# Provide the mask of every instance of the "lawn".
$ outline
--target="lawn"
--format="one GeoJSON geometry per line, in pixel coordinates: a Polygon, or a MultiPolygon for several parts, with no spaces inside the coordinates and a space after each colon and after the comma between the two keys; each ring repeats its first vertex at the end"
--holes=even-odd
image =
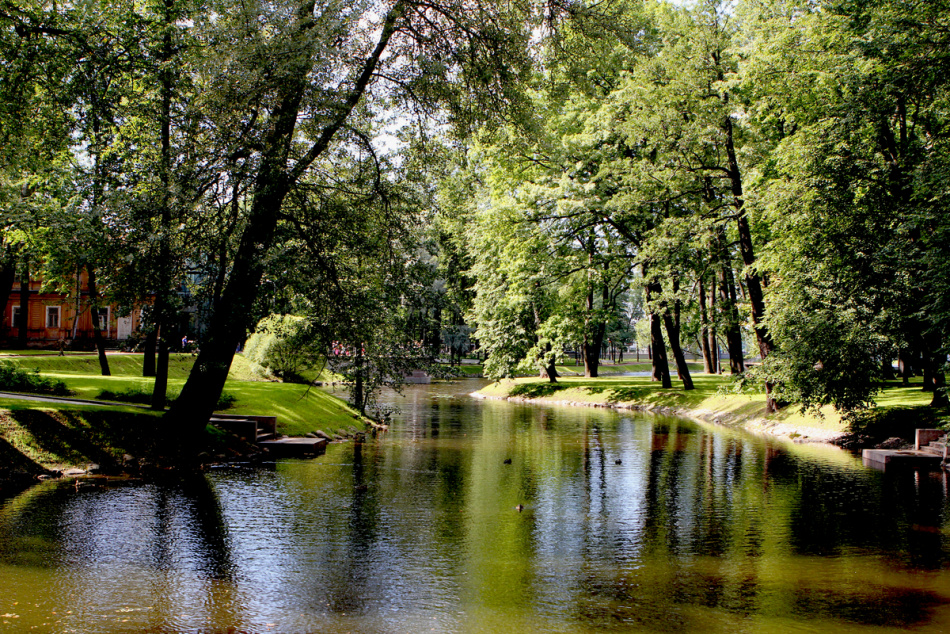
{"type": "MultiPolygon", "coordinates": [[[[340,399],[308,386],[267,381],[254,374],[245,358],[240,354],[235,356],[225,389],[235,400],[225,413],[239,414],[276,415],[278,420],[278,431],[288,435],[301,435],[319,430],[332,434],[352,426],[361,426],[357,412],[340,399]]],[[[73,391],[73,398],[93,400],[104,391],[116,393],[133,391],[150,393],[154,379],[142,377],[142,354],[109,354],[111,377],[100,376],[98,361],[95,355],[48,356],[16,357],[2,360],[18,364],[22,369],[39,370],[42,375],[61,380],[73,391]]],[[[168,396],[173,399],[179,394],[196,357],[190,354],[171,354],[169,361],[168,396]]],[[[38,407],[36,403],[0,398],[0,407],[7,409],[26,409],[38,407]]],[[[94,410],[97,406],[76,404],[42,404],[43,409],[58,410],[74,409],[94,410]]],[[[123,408],[135,412],[137,408],[123,408]]]]}
{"type": "Polygon", "coordinates": [[[932,395],[922,391],[920,379],[905,387],[898,381],[889,382],[878,396],[874,409],[849,419],[829,405],[817,412],[802,412],[800,407],[792,405],[775,414],[766,415],[764,393],[757,391],[735,392],[730,375],[708,375],[696,373],[692,377],[696,389],[684,392],[680,382],[674,379],[672,389],[665,389],[648,377],[603,376],[595,379],[580,377],[565,376],[554,384],[539,378],[523,378],[499,381],[483,388],[480,393],[489,397],[518,397],[550,402],[562,402],[656,409],[667,408],[696,413],[726,423],[743,424],[755,419],[765,420],[767,424],[790,429],[798,428],[833,433],[861,432],[876,435],[891,435],[908,436],[915,427],[941,426],[947,421],[948,412],[930,410],[929,405],[932,395]]]}
{"type": "MultiPolygon", "coordinates": [[[[601,376],[608,376],[636,372],[651,372],[651,364],[647,361],[639,363],[632,362],[620,363],[613,363],[609,361],[600,365],[598,369],[601,376]]],[[[483,365],[479,363],[466,363],[461,365],[451,366],[451,370],[459,372],[464,376],[483,376],[483,365]]],[[[584,372],[584,364],[576,365],[572,363],[555,366],[559,374],[564,377],[583,376],[584,372]]],[[[702,371],[702,364],[690,363],[688,365],[691,371],[697,373],[702,371]]],[[[530,376],[535,376],[533,372],[530,376]]],[[[525,374],[521,376],[529,376],[525,374]]]]}

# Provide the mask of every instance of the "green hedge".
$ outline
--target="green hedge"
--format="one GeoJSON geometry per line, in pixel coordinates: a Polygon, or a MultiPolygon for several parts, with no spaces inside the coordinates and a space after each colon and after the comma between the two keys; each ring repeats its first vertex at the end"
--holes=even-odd
{"type": "Polygon", "coordinates": [[[38,370],[30,371],[24,370],[11,363],[0,363],[0,390],[18,392],[23,392],[59,396],[67,396],[72,393],[63,381],[41,376],[38,370]]]}

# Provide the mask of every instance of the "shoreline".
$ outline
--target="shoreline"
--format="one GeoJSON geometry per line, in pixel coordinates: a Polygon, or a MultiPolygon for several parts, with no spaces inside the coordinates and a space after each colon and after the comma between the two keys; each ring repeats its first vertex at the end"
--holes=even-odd
{"type": "Polygon", "coordinates": [[[556,400],[518,396],[503,396],[487,395],[477,391],[469,394],[474,398],[486,400],[499,400],[536,405],[553,405],[573,407],[586,407],[641,412],[682,417],[704,423],[733,428],[740,428],[753,433],[771,436],[797,443],[841,444],[854,435],[848,432],[827,430],[805,425],[796,425],[774,421],[758,416],[743,416],[727,411],[702,408],[698,409],[653,405],[630,402],[605,403],[570,400],[556,400]]]}

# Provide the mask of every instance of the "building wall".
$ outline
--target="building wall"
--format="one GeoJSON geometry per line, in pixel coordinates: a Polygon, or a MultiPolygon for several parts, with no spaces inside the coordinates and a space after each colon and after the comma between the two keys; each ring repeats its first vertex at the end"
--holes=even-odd
{"type": "MultiPolygon", "coordinates": [[[[52,343],[62,340],[72,340],[76,307],[75,297],[71,298],[64,294],[42,292],[42,282],[38,280],[30,280],[29,321],[27,327],[27,341],[34,343],[52,343]],[[58,325],[51,324],[50,315],[58,308],[58,325]]],[[[141,309],[135,309],[127,318],[118,317],[114,304],[101,307],[108,310],[108,319],[103,321],[102,330],[103,337],[108,340],[118,340],[125,339],[138,328],[141,316],[141,309]]],[[[79,318],[75,325],[75,340],[92,340],[94,336],[93,319],[89,305],[89,298],[83,277],[80,288],[80,303],[79,318]]],[[[8,339],[16,339],[20,336],[19,328],[14,326],[14,313],[20,304],[20,284],[16,283],[11,290],[6,309],[1,321],[8,339]]]]}

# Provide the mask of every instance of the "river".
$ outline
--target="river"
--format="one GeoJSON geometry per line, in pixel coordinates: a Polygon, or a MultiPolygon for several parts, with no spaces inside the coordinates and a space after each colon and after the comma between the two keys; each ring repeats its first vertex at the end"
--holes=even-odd
{"type": "Polygon", "coordinates": [[[864,468],[855,456],[831,447],[790,444],[684,420],[587,408],[539,407],[469,398],[479,381],[409,387],[404,397],[389,396],[401,409],[390,431],[362,444],[334,443],[316,460],[286,460],[264,469],[223,468],[185,482],[46,482],[0,503],[0,632],[162,633],[169,632],[389,633],[430,632],[832,632],[950,632],[950,551],[946,478],[941,474],[884,474],[864,468]]]}

